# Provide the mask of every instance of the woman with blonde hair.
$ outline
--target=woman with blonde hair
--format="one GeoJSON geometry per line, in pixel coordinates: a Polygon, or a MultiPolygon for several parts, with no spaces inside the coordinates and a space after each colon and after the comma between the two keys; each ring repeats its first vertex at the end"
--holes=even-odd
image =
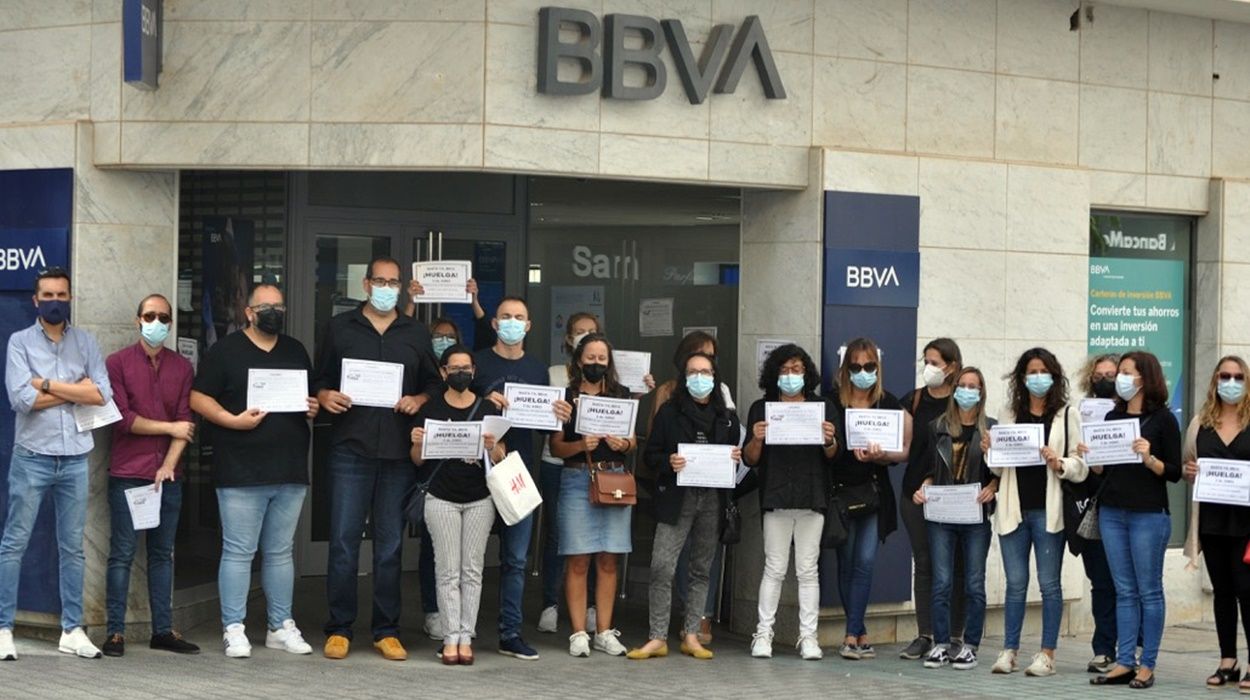
{"type": "MultiPolygon", "coordinates": [[[[1201,551],[1213,588],[1213,606],[1221,657],[1217,671],[1206,680],[1207,687],[1218,688],[1237,681],[1240,693],[1250,693],[1250,670],[1242,678],[1237,667],[1237,627],[1239,606],[1244,630],[1250,645],[1250,566],[1245,560],[1250,534],[1250,507],[1211,503],[1195,504],[1185,552],[1194,562],[1201,551]]],[[[1211,377],[1204,406],[1186,431],[1184,475],[1192,483],[1198,475],[1197,460],[1201,458],[1240,460],[1250,460],[1250,398],[1246,391],[1246,379],[1250,369],[1240,356],[1230,355],[1221,359],[1211,377]]]]}

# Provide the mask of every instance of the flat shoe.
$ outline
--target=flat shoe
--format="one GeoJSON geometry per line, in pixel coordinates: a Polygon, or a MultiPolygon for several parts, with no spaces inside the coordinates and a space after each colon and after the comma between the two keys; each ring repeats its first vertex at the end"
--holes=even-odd
{"type": "Polygon", "coordinates": [[[697,648],[689,646],[687,643],[683,642],[680,648],[682,654],[701,660],[708,660],[714,658],[714,654],[711,650],[704,648],[697,648]]]}
{"type": "Polygon", "coordinates": [[[642,648],[635,648],[626,653],[626,658],[633,660],[644,660],[654,658],[662,658],[667,656],[669,652],[666,643],[656,650],[648,652],[643,651],[642,648]]]}
{"type": "Polygon", "coordinates": [[[1129,685],[1136,678],[1132,672],[1126,672],[1117,676],[1105,675],[1101,675],[1094,678],[1090,679],[1090,685],[1100,686],[1105,685],[1129,685]]]}
{"type": "Polygon", "coordinates": [[[1143,681],[1135,678],[1128,684],[1130,688],[1137,689],[1147,689],[1152,687],[1155,682],[1155,675],[1152,674],[1149,678],[1143,681]]]}

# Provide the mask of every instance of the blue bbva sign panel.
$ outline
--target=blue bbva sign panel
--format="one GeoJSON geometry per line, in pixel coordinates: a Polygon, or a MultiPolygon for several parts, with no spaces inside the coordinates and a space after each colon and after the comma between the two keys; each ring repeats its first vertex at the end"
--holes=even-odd
{"type": "Polygon", "coordinates": [[[162,0],[124,0],[122,13],[123,29],[123,66],[124,80],[129,84],[142,89],[155,90],[158,86],[158,78],[162,65],[163,11],[162,0]]]}
{"type": "MultiPolygon", "coordinates": [[[[827,396],[836,392],[833,385],[840,362],[839,349],[855,337],[866,336],[874,340],[882,350],[882,374],[887,390],[900,398],[913,388],[916,358],[916,312],[918,304],[920,262],[919,247],[919,197],[842,192],[824,192],[824,295],[822,337],[822,371],[827,396]]],[[[897,602],[911,599],[911,565],[908,539],[900,526],[879,549],[870,602],[897,602]]],[[[821,564],[822,605],[837,605],[836,561],[832,551],[823,553],[821,564]]],[[[903,465],[890,469],[896,499],[900,490],[903,465]]]]}

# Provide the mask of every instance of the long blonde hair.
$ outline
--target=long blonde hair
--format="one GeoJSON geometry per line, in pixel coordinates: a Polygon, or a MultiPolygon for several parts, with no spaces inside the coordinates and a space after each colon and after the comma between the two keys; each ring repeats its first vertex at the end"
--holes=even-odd
{"type": "MultiPolygon", "coordinates": [[[[985,409],[986,399],[986,385],[984,375],[977,367],[969,366],[956,373],[953,386],[958,388],[959,382],[965,374],[973,374],[978,378],[980,385],[980,399],[975,409],[975,424],[978,431],[983,434],[986,429],[985,409]]],[[[952,394],[948,399],[946,409],[943,416],[949,435],[958,437],[962,431],[963,427],[960,415],[960,409],[952,394]]]]}
{"type": "Polygon", "coordinates": [[[849,342],[843,355],[843,360],[839,368],[837,376],[837,386],[840,403],[845,407],[849,407],[854,386],[850,380],[850,373],[849,365],[852,361],[853,356],[860,351],[866,352],[869,356],[869,362],[877,363],[877,383],[868,391],[870,405],[876,405],[883,395],[884,372],[878,347],[874,341],[868,338],[860,337],[849,342]]]}
{"type": "Polygon", "coordinates": [[[1121,358],[1119,354],[1115,353],[1105,353],[1090,357],[1078,372],[1078,386],[1083,396],[1092,396],[1093,388],[1092,378],[1096,367],[1104,362],[1110,362],[1118,368],[1119,362],[1121,358]]]}
{"type": "MultiPolygon", "coordinates": [[[[1236,355],[1228,355],[1221,358],[1217,363],[1210,379],[1206,399],[1199,414],[1200,426],[1215,429],[1219,427],[1219,421],[1221,413],[1222,401],[1218,395],[1218,388],[1220,367],[1226,362],[1233,362],[1238,365],[1243,376],[1250,376],[1250,369],[1244,359],[1236,355]]],[[[1250,426],[1250,391],[1241,398],[1237,406],[1238,426],[1241,431],[1250,426]]]]}

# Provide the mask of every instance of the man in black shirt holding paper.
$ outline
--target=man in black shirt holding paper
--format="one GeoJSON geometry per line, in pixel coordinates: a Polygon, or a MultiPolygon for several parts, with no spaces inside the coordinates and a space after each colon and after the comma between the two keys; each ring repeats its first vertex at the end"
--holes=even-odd
{"type": "Polygon", "coordinates": [[[396,260],[383,257],[370,262],[362,285],[369,299],[358,308],[333,317],[319,345],[314,385],[320,405],[334,417],[328,466],[330,499],[330,531],[327,574],[327,590],[330,618],[325,627],[325,657],[339,660],[348,654],[357,608],[357,575],[361,536],[367,517],[373,528],[373,570],[374,586],[372,628],[375,648],[388,660],[405,660],[406,652],[399,640],[401,557],[404,532],[403,499],[415,476],[409,458],[409,422],[419,406],[415,398],[441,381],[435,364],[429,331],[420,323],[395,311],[402,284],[400,266],[396,260]],[[399,398],[392,407],[354,405],[351,397],[341,391],[342,363],[351,359],[403,365],[399,398]]]}

